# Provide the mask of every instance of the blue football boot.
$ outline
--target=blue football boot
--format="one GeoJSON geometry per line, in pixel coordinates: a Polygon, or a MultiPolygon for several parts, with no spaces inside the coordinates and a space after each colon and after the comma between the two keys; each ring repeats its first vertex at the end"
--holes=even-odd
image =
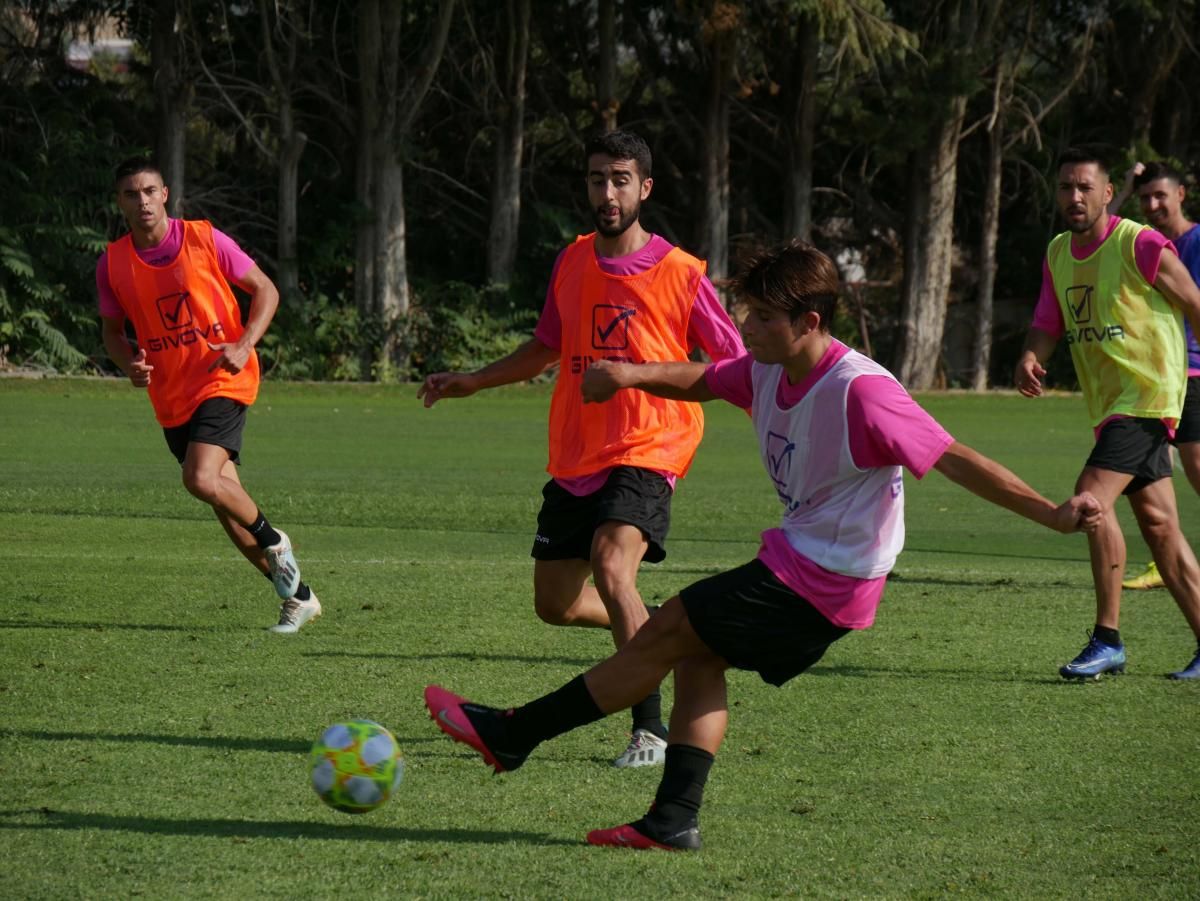
{"type": "Polygon", "coordinates": [[[1176,680],[1200,680],[1200,646],[1198,646],[1196,655],[1188,665],[1183,670],[1175,672],[1169,674],[1169,678],[1176,680]]]}
{"type": "Polygon", "coordinates": [[[1124,645],[1112,646],[1104,643],[1092,635],[1088,644],[1075,659],[1060,668],[1061,677],[1068,679],[1085,679],[1098,680],[1103,673],[1123,673],[1125,669],[1126,657],[1124,645]]]}

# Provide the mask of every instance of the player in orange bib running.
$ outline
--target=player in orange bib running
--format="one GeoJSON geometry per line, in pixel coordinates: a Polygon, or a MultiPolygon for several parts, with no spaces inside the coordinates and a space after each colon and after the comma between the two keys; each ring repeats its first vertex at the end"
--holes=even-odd
{"type": "MultiPolygon", "coordinates": [[[[557,362],[559,370],[550,408],[548,473],[534,543],[534,604],[537,615],[549,624],[608,627],[618,648],[631,638],[650,615],[635,585],[640,562],[663,560],[674,482],[686,473],[702,435],[703,421],[698,404],[666,400],[629,392],[613,404],[584,406],[580,389],[583,373],[597,359],[639,363],[652,360],[685,361],[692,347],[700,347],[715,361],[744,354],[741,338],[706,277],[704,263],[641,226],[639,210],[652,191],[651,152],[643,139],[621,130],[594,138],[586,147],[588,196],[597,230],[562,250],[554,267],[544,309],[532,339],[511,354],[473,373],[439,373],[428,376],[418,393],[428,408],[442,398],[465,397],[482,389],[532,379],[557,362]]],[[[632,739],[613,765],[623,767],[658,765],[665,759],[666,737],[658,689],[632,708],[632,739]]]]}
{"type": "Polygon", "coordinates": [[[137,158],[124,161],[114,173],[118,204],[130,231],[109,246],[96,265],[96,279],[104,343],[110,357],[138,388],[146,389],[169,448],[182,465],[183,484],[192,495],[209,504],[237,549],[272,582],[282,602],[279,621],[270,631],[290,634],[321,613],[320,603],[301,577],[287,534],[272,528],[241,484],[237,472],[246,412],[257,396],[260,369],[254,348],[267,329],[279,304],[277,287],[232,240],[205,221],[170,219],[166,210],[168,192],[158,168],[149,160],[137,158]],[[249,313],[244,325],[230,282],[251,294],[249,313]],[[126,321],[131,322],[138,344],[136,354],[126,334],[126,321]]]}

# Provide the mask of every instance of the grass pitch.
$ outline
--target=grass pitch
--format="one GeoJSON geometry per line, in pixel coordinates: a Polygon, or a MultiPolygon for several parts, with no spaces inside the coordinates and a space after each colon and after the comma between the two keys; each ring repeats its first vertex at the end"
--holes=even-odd
{"type": "MultiPolygon", "coordinates": [[[[639,817],[654,794],[658,771],[615,771],[607,765],[627,740],[624,713],[542,746],[522,771],[497,777],[425,719],[420,689],[434,680],[485,703],[518,704],[557,686],[610,652],[608,633],[547,627],[532,615],[530,544],[544,476],[546,388],[511,388],[422,410],[411,388],[267,384],[249,417],[242,478],[273,523],[287,530],[326,615],[293,637],[265,633],[277,613],[273,589],[237,556],[204,506],[187,496],[144,397],[123,382],[0,381],[0,841],[5,863],[0,896],[16,898],[655,897],[896,897],[1179,898],[1200,896],[1200,687],[1163,679],[1195,652],[1190,634],[1166,592],[1127,593],[1122,627],[1130,652],[1130,675],[1087,685],[1061,683],[1055,669],[1082,648],[1093,611],[1085,538],[1053,534],[970,496],[935,473],[908,485],[908,540],[874,629],[843,639],[810,673],[775,691],[749,673],[730,674],[731,728],[709,783],[701,822],[707,848],[690,856],[587,848],[584,833],[639,817]],[[407,779],[387,807],[357,818],[324,809],[307,783],[307,752],[324,725],[362,715],[392,729],[406,754],[407,779]]],[[[677,495],[667,562],[643,569],[645,599],[663,601],[692,580],[746,561],[779,515],[744,414],[710,403],[706,441],[677,495]]],[[[1004,462],[1049,496],[1065,498],[1091,443],[1078,397],[932,396],[922,400],[954,435],[1004,462]]],[[[1200,534],[1200,501],[1176,478],[1186,532],[1200,534]]],[[[1147,558],[1126,509],[1132,570],[1147,558]]]]}

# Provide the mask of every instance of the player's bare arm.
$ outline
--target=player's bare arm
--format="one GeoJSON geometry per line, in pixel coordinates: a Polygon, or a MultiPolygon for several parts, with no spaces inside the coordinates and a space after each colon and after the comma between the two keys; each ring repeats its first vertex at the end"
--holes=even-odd
{"type": "Polygon", "coordinates": [[[150,384],[153,365],[148,363],[144,349],[139,349],[135,355],[125,332],[125,317],[118,318],[102,316],[102,339],[110,359],[128,376],[135,387],[144,388],[150,384]]]}
{"type": "Polygon", "coordinates": [[[1188,319],[1194,334],[1200,334],[1200,289],[1193,280],[1190,273],[1176,254],[1166,251],[1161,254],[1158,275],[1155,286],[1167,300],[1179,308],[1188,319]]]}
{"type": "Polygon", "coordinates": [[[1035,327],[1031,327],[1026,340],[1025,349],[1016,367],[1014,375],[1014,383],[1020,393],[1027,397],[1038,397],[1043,393],[1042,380],[1046,373],[1044,363],[1049,360],[1057,344],[1057,338],[1035,327]]]}
{"type": "Polygon", "coordinates": [[[220,368],[236,374],[244,368],[258,342],[266,332],[278,308],[279,300],[278,290],[272,281],[256,264],[236,284],[252,296],[245,330],[239,341],[220,343],[208,342],[210,349],[218,354],[209,367],[210,373],[220,368]]]}
{"type": "Polygon", "coordinates": [[[943,454],[934,468],[948,478],[982,498],[1059,532],[1094,531],[1099,525],[1102,515],[1102,506],[1091,493],[1083,492],[1056,506],[1053,502],[1042,496],[1016,475],[1001,464],[956,441],[943,454]]]}
{"type": "Polygon", "coordinates": [[[600,360],[592,364],[583,375],[581,389],[585,403],[608,401],[620,389],[635,388],[666,399],[702,402],[714,399],[716,395],[709,389],[704,376],[706,364],[687,362],[670,362],[635,364],[600,360]]]}
{"type": "Polygon", "coordinates": [[[531,338],[510,354],[472,373],[446,372],[435,373],[428,376],[418,390],[417,397],[423,399],[425,408],[431,407],[441,398],[458,398],[470,396],[480,390],[533,379],[559,360],[559,351],[549,347],[536,338],[531,338]]]}

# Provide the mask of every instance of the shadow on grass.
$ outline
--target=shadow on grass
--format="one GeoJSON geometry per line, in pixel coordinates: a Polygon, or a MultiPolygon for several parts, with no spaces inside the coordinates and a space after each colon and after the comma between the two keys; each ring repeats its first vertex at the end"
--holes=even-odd
{"type": "Polygon", "coordinates": [[[602,658],[596,657],[587,659],[563,657],[504,654],[489,654],[470,651],[457,652],[405,654],[377,652],[324,651],[302,652],[301,657],[327,657],[418,661],[426,661],[442,659],[470,661],[513,662],[539,664],[554,663],[586,668],[594,666],[602,658]]]}
{"type": "Polygon", "coordinates": [[[224,632],[245,631],[244,627],[230,626],[162,624],[146,623],[109,623],[93,621],[27,620],[0,619],[0,629],[56,629],[93,631],[100,632],[111,629],[116,630],[192,632],[224,632]]]}
{"type": "Polygon", "coordinates": [[[928,669],[876,667],[857,665],[817,665],[805,671],[804,676],[829,676],[853,678],[934,680],[938,681],[983,682],[1014,683],[1035,685],[1054,684],[1073,684],[1058,676],[1044,675],[1032,675],[1007,672],[948,668],[928,669]]]}
{"type": "Polygon", "coordinates": [[[1037,560],[1089,564],[1085,545],[1082,555],[1039,555],[1021,552],[1007,552],[988,550],[975,548],[963,550],[948,549],[941,547],[925,547],[917,545],[906,545],[904,549],[906,553],[916,552],[974,557],[1037,560]]]}
{"type": "Polygon", "coordinates": [[[347,821],[345,825],[299,821],[256,821],[213,819],[176,819],[67,812],[42,809],[0,811],[0,828],[17,831],[38,829],[115,831],[159,835],[221,837],[250,839],[261,838],[309,839],[314,840],[441,842],[461,844],[498,844],[519,843],[547,846],[577,846],[579,841],[555,838],[539,833],[503,830],[489,831],[474,829],[416,829],[365,825],[360,821],[347,821]],[[13,817],[38,818],[36,822],[13,822],[13,817]]]}
{"type": "MultiPolygon", "coordinates": [[[[131,743],[145,743],[239,751],[261,751],[280,753],[308,754],[314,741],[279,738],[250,738],[186,735],[147,734],[143,733],[65,732],[37,730],[14,730],[0,729],[0,736],[50,741],[89,741],[131,743]]],[[[418,738],[397,736],[397,741],[402,748],[416,744],[430,744],[440,742],[440,735],[418,738]]]]}

